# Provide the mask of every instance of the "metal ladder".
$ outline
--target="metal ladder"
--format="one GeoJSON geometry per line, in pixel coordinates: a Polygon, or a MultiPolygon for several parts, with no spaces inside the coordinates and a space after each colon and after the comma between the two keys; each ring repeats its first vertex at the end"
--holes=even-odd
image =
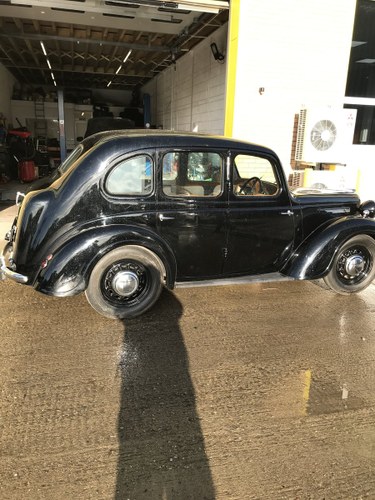
{"type": "Polygon", "coordinates": [[[45,111],[44,100],[34,100],[35,126],[35,131],[34,129],[36,144],[36,150],[47,150],[47,122],[45,116],[45,111]]]}

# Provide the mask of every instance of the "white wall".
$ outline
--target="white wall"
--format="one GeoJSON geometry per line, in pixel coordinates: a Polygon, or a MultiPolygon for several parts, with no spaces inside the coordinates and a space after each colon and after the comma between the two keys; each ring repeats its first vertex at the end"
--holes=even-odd
{"type": "Polygon", "coordinates": [[[350,157],[348,163],[348,169],[359,171],[356,190],[362,200],[372,199],[375,200],[375,146],[361,145],[353,145],[350,152],[350,157]]]}
{"type": "MultiPolygon", "coordinates": [[[[87,120],[92,117],[93,113],[92,109],[92,105],[87,105],[68,103],[64,103],[64,109],[65,129],[66,145],[68,150],[73,149],[77,142],[77,136],[84,136],[87,126],[87,120]]],[[[35,115],[35,101],[11,100],[11,119],[15,127],[19,126],[16,117],[24,127],[25,125],[35,138],[35,124],[36,120],[35,115]]],[[[47,137],[59,139],[58,110],[58,106],[57,102],[44,102],[44,112],[47,129],[47,137]]]]}
{"type": "Polygon", "coordinates": [[[211,38],[205,40],[176,62],[175,67],[170,67],[161,73],[142,88],[142,93],[150,93],[151,101],[151,121],[152,125],[160,126],[165,129],[205,132],[215,134],[223,134],[224,130],[225,104],[225,79],[226,65],[215,61],[210,48],[210,44],[215,41],[220,51],[225,52],[226,47],[227,29],[226,25],[214,33],[211,38]]]}
{"type": "Polygon", "coordinates": [[[0,112],[6,117],[7,121],[7,126],[11,121],[11,102],[13,90],[13,86],[17,81],[9,71],[0,63],[0,112]]]}
{"type": "Polygon", "coordinates": [[[294,121],[294,117],[301,107],[343,106],[356,2],[355,0],[285,0],[281,2],[273,0],[242,0],[240,7],[240,20],[239,25],[233,136],[267,145],[276,150],[280,157],[286,170],[290,168],[291,149],[294,121]],[[259,94],[259,87],[265,87],[264,95],[259,94]]]}

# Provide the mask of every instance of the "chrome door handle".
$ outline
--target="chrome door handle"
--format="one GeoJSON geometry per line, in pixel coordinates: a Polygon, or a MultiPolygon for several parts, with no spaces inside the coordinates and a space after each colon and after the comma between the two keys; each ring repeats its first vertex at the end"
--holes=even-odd
{"type": "Polygon", "coordinates": [[[292,216],[293,214],[294,213],[290,210],[285,211],[287,212],[281,212],[281,215],[285,215],[292,216]]]}
{"type": "Polygon", "coordinates": [[[168,216],[162,215],[164,214],[159,214],[159,216],[158,216],[160,221],[169,220],[173,220],[174,218],[175,217],[168,216]]]}

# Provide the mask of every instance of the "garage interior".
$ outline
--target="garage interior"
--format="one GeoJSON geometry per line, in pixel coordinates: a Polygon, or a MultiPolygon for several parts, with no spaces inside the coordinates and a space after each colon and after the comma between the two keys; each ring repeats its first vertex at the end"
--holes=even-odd
{"type": "MultiPolygon", "coordinates": [[[[149,101],[142,91],[142,87],[229,21],[229,1],[200,1],[168,2],[155,0],[143,1],[64,0],[31,2],[22,1],[1,1],[0,62],[15,78],[12,99],[12,118],[2,115],[3,129],[28,130],[38,152],[47,150],[50,164],[57,165],[87,133],[87,121],[91,118],[102,118],[100,127],[113,128],[133,127],[140,128],[161,126],[152,121],[149,101]],[[103,119],[116,118],[116,123],[110,120],[105,124],[103,119]]],[[[14,179],[17,175],[15,164],[2,168],[4,175],[14,179]]],[[[46,157],[40,159],[37,154],[36,162],[41,174],[45,173],[46,157]]]]}

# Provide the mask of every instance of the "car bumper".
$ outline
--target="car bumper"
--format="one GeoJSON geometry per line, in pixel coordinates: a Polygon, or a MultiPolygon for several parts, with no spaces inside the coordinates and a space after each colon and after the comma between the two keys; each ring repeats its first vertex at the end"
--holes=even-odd
{"type": "Polygon", "coordinates": [[[0,256],[0,278],[1,280],[5,280],[7,278],[11,279],[11,280],[21,284],[26,284],[28,281],[28,277],[19,273],[18,273],[7,266],[6,260],[6,256],[5,255],[7,251],[7,247],[5,247],[0,256]]]}

